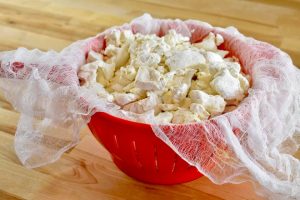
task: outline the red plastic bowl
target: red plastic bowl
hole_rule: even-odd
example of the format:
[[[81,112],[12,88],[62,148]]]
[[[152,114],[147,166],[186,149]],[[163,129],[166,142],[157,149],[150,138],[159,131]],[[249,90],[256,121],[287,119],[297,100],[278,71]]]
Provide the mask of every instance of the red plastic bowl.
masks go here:
[[[97,139],[110,153],[114,162],[118,167],[121,170],[128,175],[143,182],[155,184],[176,184],[190,181],[200,177],[203,175],[195,168],[182,159],[169,147],[165,143],[155,136],[150,125],[148,124],[139,123],[118,118],[103,112],[98,112],[93,115],[88,125],[91,131]]]

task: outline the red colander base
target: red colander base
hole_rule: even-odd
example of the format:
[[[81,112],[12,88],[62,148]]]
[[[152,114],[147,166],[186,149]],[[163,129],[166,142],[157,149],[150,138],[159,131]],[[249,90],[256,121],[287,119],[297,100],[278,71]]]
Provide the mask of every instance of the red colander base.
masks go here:
[[[110,153],[114,162],[118,167],[121,170],[128,175],[143,182],[155,184],[176,184],[190,181],[198,178],[202,176],[196,168],[190,165],[178,156],[174,151],[158,138],[154,134],[150,125],[146,124],[129,121],[112,116],[106,113],[99,112],[92,116],[90,123],[88,125],[92,133],[97,139]]]

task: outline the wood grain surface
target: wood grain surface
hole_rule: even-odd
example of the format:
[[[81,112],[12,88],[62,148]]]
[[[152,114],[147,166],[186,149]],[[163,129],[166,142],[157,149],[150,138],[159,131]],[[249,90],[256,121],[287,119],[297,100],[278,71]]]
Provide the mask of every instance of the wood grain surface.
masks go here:
[[[52,49],[59,50],[77,40],[92,36],[114,25],[119,25],[147,12],[156,17],[165,18],[197,19],[208,22],[215,26],[235,26],[246,35],[271,43],[289,53],[296,65],[300,66],[300,2],[291,0],[261,0],[249,1],[233,0],[211,1],[185,0],[143,0],[137,1],[109,0],[19,0],[0,0],[0,51],[11,50],[21,46],[46,50]],[[31,199],[44,200],[58,200],[62,199],[81,200],[101,199],[99,200],[130,199],[136,200],[143,199],[155,200],[172,199],[185,200],[196,199],[215,200],[219,199],[238,200],[263,199],[256,195],[254,190],[249,183],[237,185],[228,184],[220,186],[214,184],[204,177],[188,183],[171,186],[162,186],[145,184],[134,180],[118,170],[112,162],[108,153],[93,137],[87,128],[81,131],[81,143],[63,155],[61,159],[53,164],[33,170],[26,169],[21,165],[14,152],[13,141],[19,115],[0,93],[0,199],[7,200]]]

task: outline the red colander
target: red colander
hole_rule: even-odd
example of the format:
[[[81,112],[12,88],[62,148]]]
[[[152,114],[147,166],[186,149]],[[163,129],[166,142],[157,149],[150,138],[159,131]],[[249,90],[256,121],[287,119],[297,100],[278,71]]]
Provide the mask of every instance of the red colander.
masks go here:
[[[92,133],[109,152],[114,162],[120,170],[132,177],[143,182],[155,184],[176,184],[190,181],[200,177],[203,175],[195,168],[182,159],[168,146],[165,143],[155,136],[150,125],[131,121],[115,117],[106,113],[98,112],[93,115],[88,125]]]

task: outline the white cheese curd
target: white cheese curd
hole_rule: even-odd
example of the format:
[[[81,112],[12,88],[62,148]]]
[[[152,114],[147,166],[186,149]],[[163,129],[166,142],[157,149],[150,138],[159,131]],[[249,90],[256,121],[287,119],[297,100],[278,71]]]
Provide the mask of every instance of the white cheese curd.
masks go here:
[[[214,79],[210,82],[212,88],[214,88],[217,92],[219,94],[226,100],[238,99],[242,99],[243,97],[243,92],[239,79],[235,78],[227,69],[223,69],[218,73],[216,74]]]
[[[199,52],[188,49],[189,50],[177,51],[172,52],[170,56],[168,56],[165,63],[169,67],[170,71],[179,70],[177,69],[182,69],[195,66],[202,64],[204,64],[206,61],[203,55]]]
[[[200,119],[203,120],[208,119],[210,115],[209,111],[208,113],[207,111],[202,104],[195,103],[191,103],[193,104],[190,104],[190,111],[194,113],[195,114],[197,114]]]
[[[216,35],[214,33],[210,32],[207,37],[206,37],[201,41],[203,42],[193,44],[194,47],[195,45],[195,47],[209,51],[216,51],[219,49],[217,48]],[[219,46],[222,43],[219,38],[218,41]]]
[[[105,79],[108,81],[113,77],[115,69],[115,63],[112,63],[110,64],[100,60],[94,62],[96,63],[94,64],[98,65],[98,70],[100,69],[103,73]]]
[[[87,61],[88,63],[93,62],[99,60],[103,60],[103,55],[92,50],[90,52],[89,50]]]
[[[137,94],[127,93],[113,93],[114,98],[116,103],[121,106],[123,106],[127,104],[135,101],[138,100],[139,96]]]
[[[138,72],[135,79],[135,85],[136,87],[144,90],[151,91],[159,90],[163,89],[163,79],[162,75],[159,71],[152,68],[149,68],[142,66],[138,69]]]
[[[173,114],[170,112],[161,112],[155,117],[157,122],[160,124],[167,124],[171,122],[173,118]]]
[[[188,123],[199,122],[202,120],[197,116],[198,115],[194,113],[189,110],[185,109],[180,109],[176,111],[175,111],[173,115],[172,123],[179,124]]]
[[[222,113],[224,111],[226,104],[226,103],[223,98],[219,95],[210,95],[200,90],[194,90],[190,91],[189,95],[193,103],[197,103],[202,105],[211,115],[214,115]]]
[[[163,39],[165,42],[166,43],[172,47],[174,47],[179,44],[186,43],[184,42],[189,42],[189,38],[181,35],[182,34],[177,34],[175,30],[170,30],[168,34],[163,37]]]
[[[175,104],[169,104],[161,103],[163,104],[159,104],[159,108],[163,111],[176,111],[178,109],[179,105]]]
[[[175,74],[172,80],[167,83],[166,88],[170,89],[172,101],[174,103],[180,103],[187,95],[189,89],[191,85],[191,81],[196,71],[197,70],[192,69],[188,69],[186,70],[180,70],[176,72],[179,72]]]
[[[189,38],[175,32],[175,30],[170,30],[165,36],[134,34],[129,30],[112,30],[105,36],[106,44],[106,48],[98,52],[90,51],[87,58],[87,64],[80,67],[78,74],[82,86],[90,88],[97,93],[99,97],[116,104],[125,112],[130,112],[139,114],[148,113],[154,113],[156,122],[162,124],[175,123],[177,124],[199,122],[232,110],[236,108],[237,104],[245,97],[250,86],[249,81],[249,77],[241,72],[241,67],[236,57],[225,57],[229,52],[218,48],[224,41],[223,36],[210,32],[201,42],[191,44]]]
[[[146,112],[150,110],[155,110],[155,112],[158,112],[160,101],[159,97],[154,93],[150,93],[149,91],[146,98],[142,99],[126,105],[123,107],[124,109],[125,110],[140,114]]]
[[[220,63],[224,62],[223,57],[216,53],[209,51],[208,51],[205,56],[207,60],[208,63],[213,63],[211,64],[216,63]]]
[[[96,83],[97,73],[98,65],[95,63],[88,63],[88,64],[81,66],[78,74],[79,80],[80,80],[82,85],[89,87],[91,85],[92,85]]]

